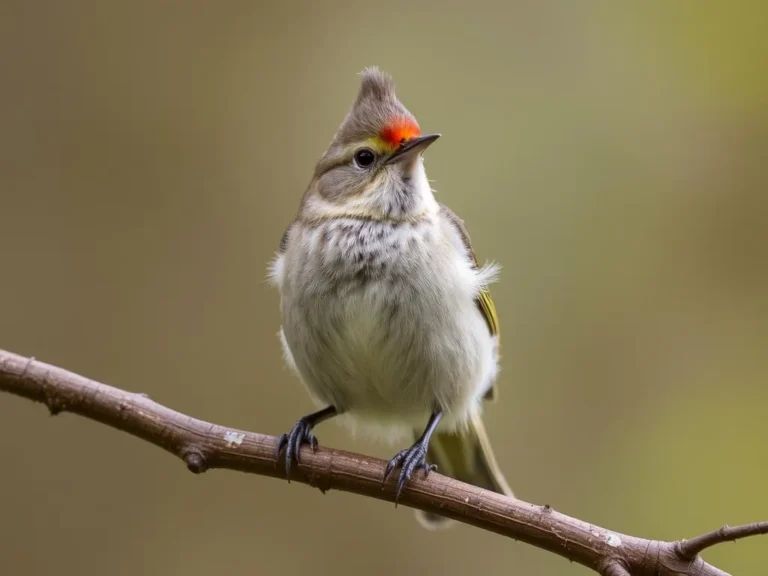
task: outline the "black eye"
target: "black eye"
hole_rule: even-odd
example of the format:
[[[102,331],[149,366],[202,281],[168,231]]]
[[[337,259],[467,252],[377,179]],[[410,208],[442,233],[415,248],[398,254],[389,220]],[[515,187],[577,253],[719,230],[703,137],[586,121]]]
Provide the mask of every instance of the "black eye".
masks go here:
[[[355,153],[354,158],[356,164],[361,167],[367,167],[373,164],[375,160],[375,154],[369,148],[364,148],[359,150]]]

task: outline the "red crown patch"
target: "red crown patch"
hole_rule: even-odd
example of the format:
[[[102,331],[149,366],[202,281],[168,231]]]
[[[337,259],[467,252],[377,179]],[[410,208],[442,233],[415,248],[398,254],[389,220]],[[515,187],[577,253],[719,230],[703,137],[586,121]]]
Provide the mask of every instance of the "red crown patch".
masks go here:
[[[420,135],[420,128],[416,122],[411,119],[404,118],[395,120],[380,131],[380,136],[386,143],[395,148],[404,142]]]

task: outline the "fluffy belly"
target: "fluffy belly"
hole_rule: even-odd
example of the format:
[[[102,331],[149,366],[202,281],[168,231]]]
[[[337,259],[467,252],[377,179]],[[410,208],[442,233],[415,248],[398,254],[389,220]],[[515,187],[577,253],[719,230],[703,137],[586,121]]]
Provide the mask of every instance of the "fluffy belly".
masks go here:
[[[287,356],[319,405],[332,404],[345,413],[348,425],[391,437],[393,428],[412,435],[413,428],[422,428],[432,410],[441,409],[447,414],[441,427],[453,428],[464,422],[478,405],[496,375],[497,343],[469,296],[430,293],[430,284],[397,286],[382,282],[345,293],[342,298],[326,294],[313,303],[301,306],[285,302],[284,311],[283,339]]]
[[[416,223],[403,223],[339,220],[295,228],[289,250],[277,261],[272,270],[281,290],[282,326],[281,336],[289,365],[294,368],[318,404],[331,405],[344,412],[347,421],[375,431],[399,427],[411,434],[414,427],[422,429],[429,414],[438,408],[444,410],[443,427],[454,427],[467,419],[491,385],[497,370],[497,339],[492,335],[475,302],[481,283],[478,271],[471,266],[459,243],[451,240],[449,229],[435,216]]]

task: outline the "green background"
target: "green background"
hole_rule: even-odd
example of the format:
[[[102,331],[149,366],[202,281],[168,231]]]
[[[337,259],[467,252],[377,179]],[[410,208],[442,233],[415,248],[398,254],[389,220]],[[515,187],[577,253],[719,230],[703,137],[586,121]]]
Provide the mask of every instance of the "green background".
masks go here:
[[[377,63],[394,75],[400,96],[426,131],[444,134],[426,155],[426,168],[440,199],[464,217],[479,257],[502,264],[501,282],[493,290],[504,333],[500,397],[485,418],[501,466],[519,497],[621,532],[663,540],[690,536],[722,525],[768,519],[766,428],[768,397],[768,42],[764,2],[402,2],[0,1],[0,303],[0,346],[131,390],[146,392],[163,404],[224,425],[278,435],[313,406],[283,363],[278,342],[278,294],[265,283],[267,263],[295,212],[314,165],[355,97],[361,68]],[[586,575],[589,570],[525,545],[461,525],[441,534],[424,532],[407,509],[342,493],[321,494],[304,486],[222,471],[192,477],[181,462],[136,439],[70,415],[50,419],[42,406],[0,395],[0,574],[7,575],[413,574]],[[706,559],[738,575],[764,573],[768,540],[754,539],[710,550]],[[355,439],[330,422],[317,429],[321,444],[387,457],[393,448]]]

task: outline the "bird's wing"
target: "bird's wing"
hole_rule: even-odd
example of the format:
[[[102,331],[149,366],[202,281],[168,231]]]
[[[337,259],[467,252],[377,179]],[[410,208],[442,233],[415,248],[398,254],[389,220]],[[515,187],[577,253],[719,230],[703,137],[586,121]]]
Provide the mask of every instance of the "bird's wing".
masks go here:
[[[488,325],[491,334],[500,338],[500,330],[498,317],[489,289],[483,289],[479,294],[476,300],[477,305]],[[443,204],[439,204],[440,208],[440,214],[446,218],[460,236],[472,264],[475,269],[479,269],[479,265],[475,254],[472,248],[470,238],[462,220],[451,210]],[[491,400],[495,399],[496,395],[495,384],[489,389],[485,396],[486,399]]]

